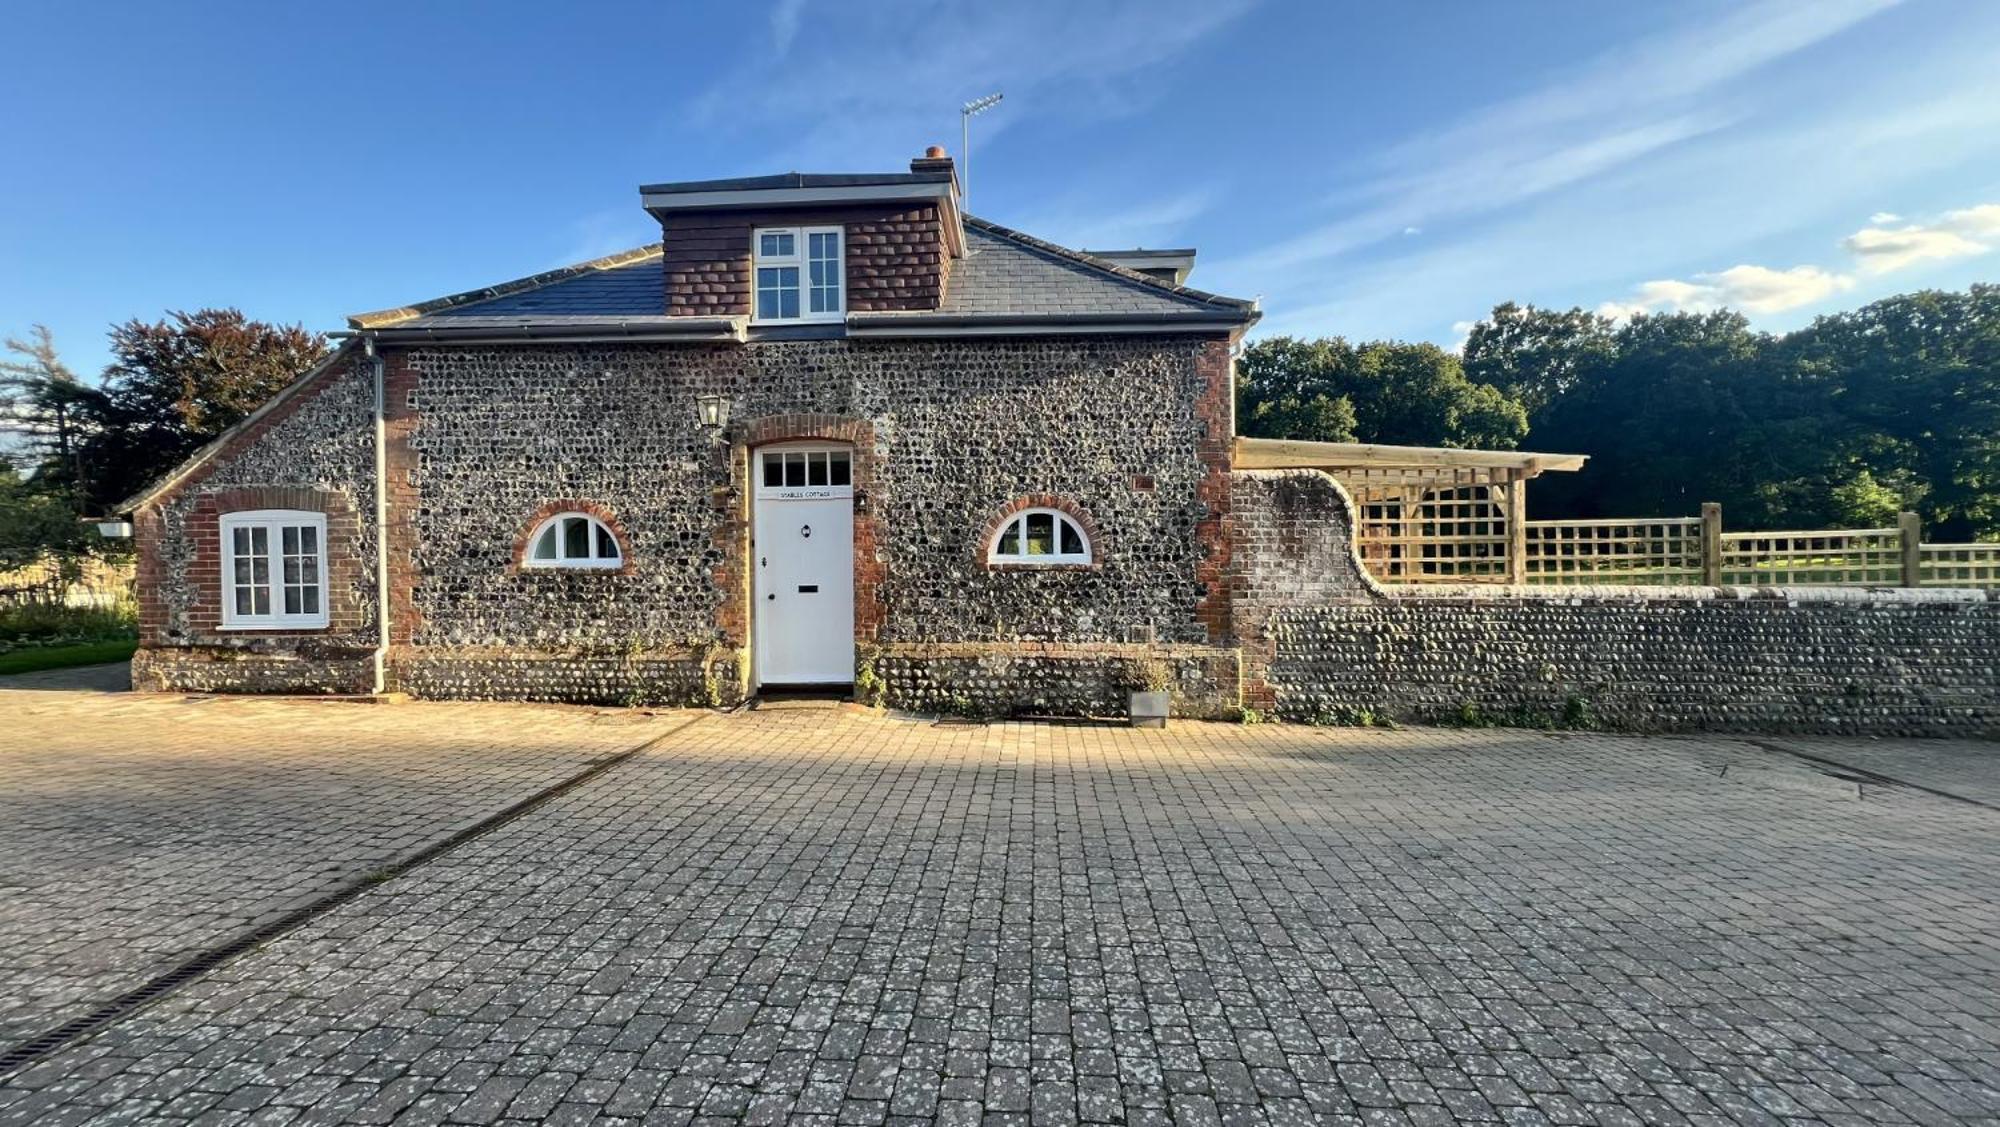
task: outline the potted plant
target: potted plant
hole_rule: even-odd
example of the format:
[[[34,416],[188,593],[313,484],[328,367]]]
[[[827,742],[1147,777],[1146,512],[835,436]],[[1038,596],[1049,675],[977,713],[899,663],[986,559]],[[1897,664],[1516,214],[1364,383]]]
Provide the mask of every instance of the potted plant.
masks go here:
[[[1170,695],[1168,690],[1172,679],[1171,670],[1165,661],[1150,658],[1135,663],[1128,707],[1129,720],[1132,727],[1161,728],[1166,726],[1170,711]]]

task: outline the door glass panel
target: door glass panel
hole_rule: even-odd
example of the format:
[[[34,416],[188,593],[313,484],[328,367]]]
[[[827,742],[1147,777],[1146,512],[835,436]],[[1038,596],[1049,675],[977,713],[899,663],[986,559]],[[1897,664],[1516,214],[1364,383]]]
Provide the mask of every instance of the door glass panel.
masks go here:
[[[762,456],[763,466],[763,484],[767,487],[781,487],[783,483],[783,462],[782,455],[775,453],[767,453]]]
[[[827,484],[828,478],[827,456],[825,452],[811,452],[808,456],[808,485],[823,486]]]
[[[835,451],[829,455],[829,484],[836,486],[846,486],[851,484],[850,454],[846,451]]]
[[[805,456],[801,453],[792,452],[785,454],[785,480],[784,484],[788,487],[800,487],[806,485],[806,473]]]

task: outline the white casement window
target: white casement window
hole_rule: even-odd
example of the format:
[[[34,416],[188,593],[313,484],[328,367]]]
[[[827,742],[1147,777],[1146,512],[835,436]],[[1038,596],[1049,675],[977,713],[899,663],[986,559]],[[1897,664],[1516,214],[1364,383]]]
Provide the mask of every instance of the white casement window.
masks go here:
[[[614,569],[622,566],[623,561],[617,539],[603,522],[585,513],[568,512],[553,515],[539,525],[530,538],[530,549],[522,566],[534,568],[579,569]]]
[[[1004,524],[989,550],[989,563],[1019,565],[1088,565],[1092,559],[1089,538],[1071,517],[1052,509],[1028,509],[1011,518]]]
[[[315,511],[257,510],[223,514],[220,519],[222,559],[222,628],[227,629],[306,629],[326,627],[329,623],[327,582],[326,515]]]
[[[843,229],[839,227],[801,227],[797,228],[758,228],[753,234],[755,321],[760,322],[823,322],[840,320],[844,313],[844,280]]]

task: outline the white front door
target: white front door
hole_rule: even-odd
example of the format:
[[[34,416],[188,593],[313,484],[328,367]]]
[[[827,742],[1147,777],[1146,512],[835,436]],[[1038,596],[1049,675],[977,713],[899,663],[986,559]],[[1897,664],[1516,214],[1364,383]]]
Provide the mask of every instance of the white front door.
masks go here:
[[[852,449],[821,443],[798,443],[764,447],[755,451],[752,558],[754,568],[753,619],[759,684],[847,684],[854,679],[853,533]]]

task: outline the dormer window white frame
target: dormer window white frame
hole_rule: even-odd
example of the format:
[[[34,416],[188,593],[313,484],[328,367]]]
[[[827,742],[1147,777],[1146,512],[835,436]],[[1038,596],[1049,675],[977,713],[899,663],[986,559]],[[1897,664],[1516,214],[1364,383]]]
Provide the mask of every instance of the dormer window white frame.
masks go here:
[[[768,227],[755,229],[752,234],[753,323],[766,324],[826,323],[842,321],[845,312],[844,229],[838,226],[815,227]]]

